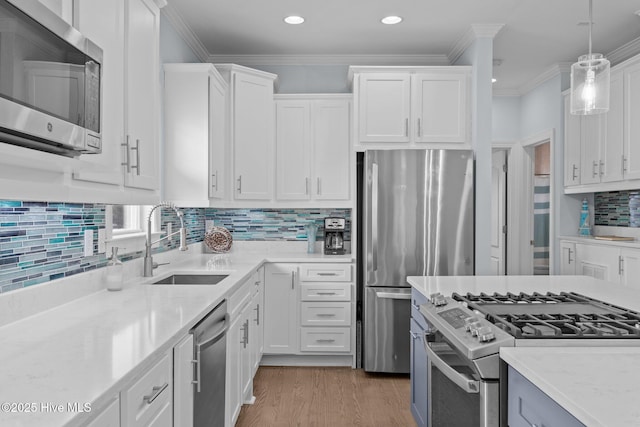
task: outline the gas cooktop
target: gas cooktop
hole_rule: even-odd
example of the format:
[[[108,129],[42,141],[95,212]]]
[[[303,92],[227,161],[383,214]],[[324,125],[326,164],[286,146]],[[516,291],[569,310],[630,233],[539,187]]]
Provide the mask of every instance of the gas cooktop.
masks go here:
[[[538,293],[528,294],[522,293],[518,294],[508,293],[504,295],[496,293],[491,295],[483,293],[476,295],[471,294],[461,295],[456,293],[452,295],[453,299],[484,315],[486,319],[518,339],[565,339],[569,338],[584,339],[640,339],[640,313],[610,304],[572,292],[562,292],[558,294],[549,292],[545,294]]]

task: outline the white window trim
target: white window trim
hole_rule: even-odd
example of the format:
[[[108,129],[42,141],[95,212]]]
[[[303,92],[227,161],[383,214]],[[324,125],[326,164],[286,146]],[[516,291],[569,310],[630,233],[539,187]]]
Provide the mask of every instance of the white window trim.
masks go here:
[[[152,206],[141,206],[127,205],[125,209],[130,210],[127,214],[136,215],[134,222],[136,226],[128,229],[113,230],[113,212],[112,205],[107,205],[105,211],[105,221],[107,250],[109,254],[112,246],[116,246],[122,249],[121,253],[130,253],[143,250],[145,246],[146,234],[146,225],[148,214]],[[159,209],[153,212],[152,221],[152,239],[155,240],[160,237],[162,233],[159,229],[160,219]]]

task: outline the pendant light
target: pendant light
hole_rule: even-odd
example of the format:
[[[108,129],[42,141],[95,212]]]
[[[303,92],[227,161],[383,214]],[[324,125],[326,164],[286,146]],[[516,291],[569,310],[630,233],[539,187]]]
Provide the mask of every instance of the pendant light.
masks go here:
[[[579,57],[577,62],[572,65],[571,70],[571,87],[570,110],[571,114],[578,115],[588,115],[606,113],[609,109],[610,77],[610,62],[601,54],[592,53],[592,26],[593,22],[592,15],[592,0],[589,0],[589,51],[587,55],[583,55]]]

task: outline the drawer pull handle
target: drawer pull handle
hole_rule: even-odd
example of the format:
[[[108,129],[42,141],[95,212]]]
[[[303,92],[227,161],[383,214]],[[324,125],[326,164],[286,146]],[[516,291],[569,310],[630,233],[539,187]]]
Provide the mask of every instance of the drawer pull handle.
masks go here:
[[[330,343],[335,342],[335,339],[317,339],[316,342],[321,343]]]
[[[317,275],[320,276],[337,276],[337,274],[335,273],[322,272],[318,272]]]
[[[169,384],[165,383],[161,386],[154,386],[152,389],[152,394],[150,395],[144,396],[143,400],[148,404],[149,404],[153,403],[160,394],[167,388]]]
[[[411,304],[413,308],[417,309],[418,311],[420,308],[420,306],[419,305],[412,302]]]
[[[336,315],[337,314],[329,313],[318,313],[317,316],[320,317],[335,317]]]
[[[336,295],[336,292],[317,292],[317,295]]]

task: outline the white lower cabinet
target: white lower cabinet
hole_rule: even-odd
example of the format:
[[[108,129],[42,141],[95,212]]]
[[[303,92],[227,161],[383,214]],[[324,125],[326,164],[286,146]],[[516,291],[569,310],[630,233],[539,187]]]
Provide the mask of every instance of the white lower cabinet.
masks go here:
[[[121,392],[121,418],[123,427],[169,426],[173,425],[172,412],[173,388],[173,373],[172,354],[169,352],[144,373],[136,382]]]
[[[352,355],[354,346],[355,305],[353,295],[352,270],[353,266],[349,263],[315,263],[313,264],[268,264],[266,268],[265,283],[265,317],[264,321],[265,341],[265,354],[274,355],[305,356],[313,355],[318,356]]]
[[[561,252],[561,274],[574,274],[591,276],[600,279],[633,287],[638,286],[637,279],[640,274],[640,248],[631,248],[613,244],[591,244],[568,240],[560,240]]]
[[[193,335],[189,334],[180,341],[173,349],[174,361],[173,382],[174,380],[174,395],[173,422],[174,426],[187,427],[192,427],[194,422],[193,412],[194,408],[194,386],[193,382],[194,378],[194,366],[193,362],[194,358],[194,346]]]
[[[87,427],[120,427],[120,401],[118,397],[117,397],[104,409],[91,421],[87,425]]]

